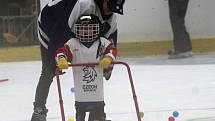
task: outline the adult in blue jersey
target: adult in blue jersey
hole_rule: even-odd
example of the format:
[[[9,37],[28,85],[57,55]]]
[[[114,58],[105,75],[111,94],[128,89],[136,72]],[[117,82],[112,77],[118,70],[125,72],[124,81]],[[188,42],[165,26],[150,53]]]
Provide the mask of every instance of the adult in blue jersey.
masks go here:
[[[55,61],[55,54],[56,50],[64,45],[68,40],[74,36],[73,28],[75,23],[81,15],[92,14],[98,16],[103,26],[101,30],[101,35],[107,38],[112,41],[116,48],[117,38],[117,31],[116,14],[123,14],[123,5],[126,0],[51,0],[42,10],[38,19],[38,36],[41,46],[42,70],[36,90],[34,105],[34,111],[31,118],[31,121],[46,121],[46,116],[48,111],[46,107],[46,102],[48,95],[50,86],[52,82],[55,75],[56,62]],[[107,80],[109,77],[109,73],[107,70],[107,76],[104,75]],[[103,72],[106,74],[106,71]]]

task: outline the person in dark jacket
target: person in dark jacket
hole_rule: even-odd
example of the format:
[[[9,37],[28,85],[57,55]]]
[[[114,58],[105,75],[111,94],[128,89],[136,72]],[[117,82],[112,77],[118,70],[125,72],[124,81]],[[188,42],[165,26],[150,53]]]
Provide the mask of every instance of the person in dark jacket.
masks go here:
[[[192,45],[191,40],[189,34],[186,29],[185,22],[185,18],[189,1],[190,0],[170,0],[168,1],[169,7],[169,13],[171,25],[173,33],[173,41],[174,47],[168,51],[169,59],[173,59],[182,58],[190,57],[193,55],[192,52]]]
[[[89,14],[93,14],[99,17],[99,18],[102,23],[103,27],[101,30],[102,35],[112,41],[116,48],[117,38],[117,33],[116,14],[123,14],[123,5],[126,0],[52,0],[43,8],[38,18],[38,36],[41,46],[42,70],[36,90],[34,105],[34,111],[31,118],[31,121],[46,121],[46,116],[48,111],[46,107],[46,102],[48,95],[50,86],[52,82],[55,75],[56,63],[55,58],[55,54],[56,50],[64,45],[70,38],[74,37],[74,33],[73,31],[74,25],[80,15]],[[104,76],[107,80],[110,76],[111,67],[110,69],[106,71],[104,69]],[[107,77],[106,75],[107,72]]]

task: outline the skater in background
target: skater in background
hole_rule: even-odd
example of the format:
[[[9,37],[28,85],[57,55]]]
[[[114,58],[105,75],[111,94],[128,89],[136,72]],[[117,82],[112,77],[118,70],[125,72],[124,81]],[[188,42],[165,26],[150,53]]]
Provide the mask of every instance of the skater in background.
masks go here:
[[[182,58],[190,57],[193,55],[192,52],[192,47],[191,40],[189,34],[186,29],[185,22],[185,18],[189,1],[190,0],[170,0],[168,1],[169,7],[169,12],[170,20],[172,28],[173,34],[173,44],[174,44],[173,48],[168,51],[169,59],[173,59]]]
[[[99,62],[99,66],[90,66],[76,67],[72,67],[74,80],[75,97],[76,117],[76,121],[85,121],[86,112],[89,112],[89,117],[88,121],[105,121],[104,102],[103,76],[103,68],[108,68],[111,63],[116,57],[116,49],[110,41],[100,35],[100,30],[101,24],[98,17],[94,15],[85,15],[80,17],[74,26],[74,32],[76,36],[75,38],[71,38],[63,47],[57,50],[56,58],[57,64],[60,69],[68,69],[68,62],[73,63],[71,64],[82,63]]]
[[[47,96],[48,98],[49,89],[55,75],[56,64],[55,59],[55,53],[58,48],[63,46],[70,38],[75,37],[74,32],[74,25],[80,15],[89,14],[93,14],[99,17],[100,21],[105,26],[100,30],[102,35],[108,38],[108,40],[113,41],[115,48],[117,41],[117,30],[116,17],[116,13],[123,14],[123,8],[124,0],[50,0],[48,4],[43,8],[38,18],[38,36],[41,46],[42,69],[42,70],[36,90],[34,105],[34,111],[31,118],[31,121],[46,121],[47,111],[46,104]],[[110,77],[113,68],[114,67],[110,66],[104,70],[104,77],[108,80]]]

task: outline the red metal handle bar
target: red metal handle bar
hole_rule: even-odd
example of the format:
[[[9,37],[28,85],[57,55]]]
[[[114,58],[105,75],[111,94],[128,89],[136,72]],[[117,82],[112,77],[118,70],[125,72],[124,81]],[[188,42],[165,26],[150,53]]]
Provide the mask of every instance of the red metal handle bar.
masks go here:
[[[60,107],[61,113],[62,121],[66,121],[65,118],[65,116],[64,109],[62,96],[61,87],[59,75],[60,75],[60,71],[58,67],[56,67],[55,76],[56,74],[57,85],[59,100]]]
[[[131,70],[128,64],[124,62],[119,61],[115,61],[110,64],[121,64],[126,66],[128,73],[131,87],[132,91],[133,97],[134,102],[137,116],[138,120],[139,121],[141,121],[141,117],[138,104],[137,98],[135,90],[133,81],[132,77]],[[63,109],[63,102],[61,94],[61,90],[58,89],[60,102],[61,109],[62,121],[65,121],[65,117]],[[92,66],[99,65],[99,63],[79,63],[77,64],[69,64],[70,67],[81,66]],[[57,73],[56,74],[59,85],[57,86],[60,88],[59,73],[59,69],[57,69]]]

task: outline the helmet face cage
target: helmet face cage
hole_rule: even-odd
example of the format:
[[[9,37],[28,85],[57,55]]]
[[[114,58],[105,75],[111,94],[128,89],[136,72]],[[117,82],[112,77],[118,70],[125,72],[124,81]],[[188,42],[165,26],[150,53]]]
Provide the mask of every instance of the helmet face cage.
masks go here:
[[[93,20],[92,20],[91,16],[84,16],[80,17],[80,18],[76,24],[75,22],[74,28],[74,32],[76,36],[76,39],[77,37],[80,41],[81,42],[92,42],[96,40],[99,36],[99,23]]]

